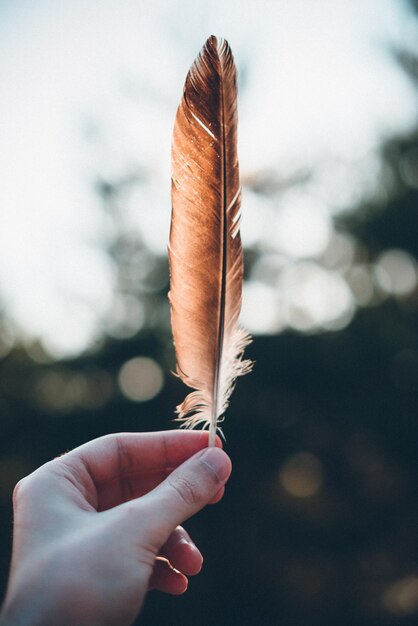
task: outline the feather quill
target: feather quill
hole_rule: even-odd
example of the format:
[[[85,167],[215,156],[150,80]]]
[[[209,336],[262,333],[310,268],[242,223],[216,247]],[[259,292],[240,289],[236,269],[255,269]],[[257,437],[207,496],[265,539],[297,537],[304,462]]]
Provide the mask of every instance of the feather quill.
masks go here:
[[[217,427],[228,405],[236,377],[250,371],[252,362],[242,359],[245,346],[251,341],[249,335],[237,325],[240,311],[243,274],[243,255],[239,229],[241,196],[237,152],[237,114],[236,71],[231,51],[227,42],[211,36],[207,41],[188,73],[181,102],[175,120],[172,147],[172,216],[169,244],[171,321],[177,362],[177,374],[185,384],[194,389],[177,408],[178,418],[187,428],[199,425],[209,429],[209,445],[214,445]]]

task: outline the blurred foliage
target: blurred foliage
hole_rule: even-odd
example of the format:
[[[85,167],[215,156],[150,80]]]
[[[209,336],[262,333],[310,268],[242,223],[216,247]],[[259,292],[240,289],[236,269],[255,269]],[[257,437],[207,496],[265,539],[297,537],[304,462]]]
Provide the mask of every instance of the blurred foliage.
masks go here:
[[[411,289],[377,297],[359,307],[350,323],[337,331],[302,334],[289,330],[277,335],[256,337],[247,354],[257,362],[253,373],[238,383],[225,424],[226,446],[235,468],[223,502],[192,519],[187,527],[206,556],[205,566],[184,597],[173,598],[150,594],[140,624],[229,625],[280,624],[284,626],[322,626],[329,624],[368,626],[416,625],[418,617],[418,410],[418,289]],[[147,172],[138,172],[122,181],[98,180],[96,186],[111,224],[106,248],[119,272],[115,307],[103,321],[103,339],[84,356],[54,363],[39,345],[14,345],[5,321],[0,332],[0,525],[1,587],[5,587],[11,535],[11,492],[15,481],[47,460],[87,440],[109,432],[172,428],[172,410],[185,394],[180,382],[168,374],[174,365],[167,302],[168,275],[166,258],[158,258],[124,222],[121,207],[127,188],[140,184]],[[389,140],[383,148],[385,188],[372,200],[338,216],[336,230],[355,241],[356,256],[351,267],[370,267],[386,249],[397,249],[418,258],[418,134]],[[261,174],[246,184],[255,193],[274,194],[283,184],[272,175]],[[135,400],[130,398],[134,375],[148,384]],[[254,249],[247,252],[247,270],[250,274],[260,254]],[[310,173],[302,173],[284,185],[301,185]],[[401,59],[414,79],[414,63]],[[402,264],[394,283],[406,268]]]

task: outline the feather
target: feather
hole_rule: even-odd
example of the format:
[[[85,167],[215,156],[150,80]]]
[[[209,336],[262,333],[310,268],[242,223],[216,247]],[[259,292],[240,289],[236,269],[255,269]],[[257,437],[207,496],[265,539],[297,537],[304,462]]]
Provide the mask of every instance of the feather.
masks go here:
[[[175,119],[172,148],[172,215],[169,244],[171,321],[177,362],[177,374],[184,383],[194,389],[177,408],[178,418],[187,428],[199,425],[209,429],[209,445],[214,445],[217,427],[228,405],[236,377],[249,372],[253,363],[242,359],[244,348],[252,339],[238,324],[241,302],[243,271],[243,254],[239,230],[240,220],[240,189],[237,150],[237,106],[235,65],[228,43],[212,36],[207,41],[188,73],[181,102]]]

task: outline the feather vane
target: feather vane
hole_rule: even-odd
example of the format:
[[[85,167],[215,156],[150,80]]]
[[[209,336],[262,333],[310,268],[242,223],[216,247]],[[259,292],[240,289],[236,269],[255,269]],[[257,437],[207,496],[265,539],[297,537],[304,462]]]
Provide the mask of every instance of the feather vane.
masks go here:
[[[217,426],[226,409],[237,377],[250,371],[252,363],[242,358],[245,346],[252,340],[238,324],[241,302],[243,271],[243,254],[239,230],[241,195],[237,151],[237,114],[236,71],[231,51],[227,42],[210,36],[186,77],[183,95],[175,120],[172,148],[172,216],[169,245],[171,321],[177,361],[177,374],[185,384],[194,389],[177,408],[178,418],[187,427],[202,425],[210,430],[209,445],[214,445]]]

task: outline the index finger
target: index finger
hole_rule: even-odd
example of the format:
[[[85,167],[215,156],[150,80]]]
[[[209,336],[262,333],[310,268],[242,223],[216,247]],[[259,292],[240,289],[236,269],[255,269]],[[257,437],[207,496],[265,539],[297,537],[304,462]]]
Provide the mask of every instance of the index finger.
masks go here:
[[[174,430],[168,431],[141,433],[118,433],[107,435],[91,441],[71,451],[61,458],[65,463],[77,466],[81,463],[88,472],[96,485],[107,483],[124,477],[131,476],[141,473],[148,473],[166,469],[172,469],[181,464],[194,454],[208,445],[208,431],[199,431]],[[217,438],[216,446],[222,447],[221,440]]]

